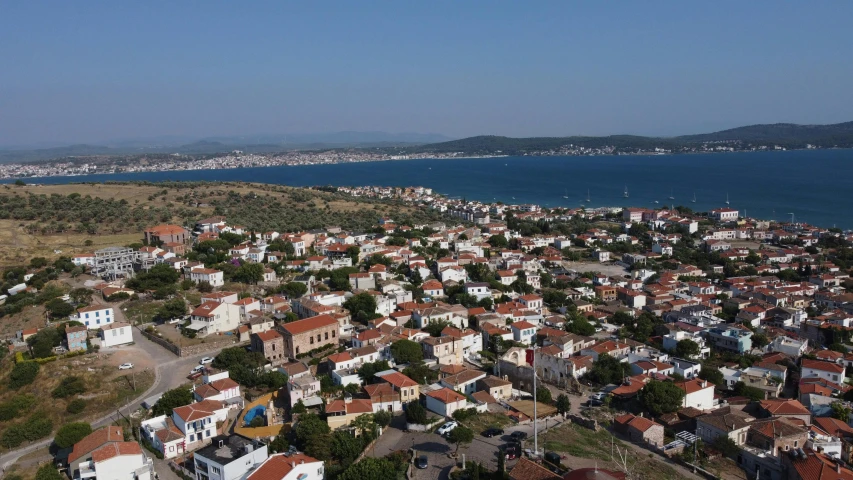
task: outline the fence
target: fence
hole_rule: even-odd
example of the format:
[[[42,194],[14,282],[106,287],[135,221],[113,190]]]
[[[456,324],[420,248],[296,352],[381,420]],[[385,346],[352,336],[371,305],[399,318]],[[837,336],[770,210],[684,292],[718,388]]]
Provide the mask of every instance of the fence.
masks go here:
[[[139,331],[144,337],[161,346],[177,356],[182,357],[194,356],[208,352],[218,350],[227,346],[234,346],[247,345],[249,342],[234,342],[230,340],[215,342],[210,342],[181,347],[155,335],[140,329]]]

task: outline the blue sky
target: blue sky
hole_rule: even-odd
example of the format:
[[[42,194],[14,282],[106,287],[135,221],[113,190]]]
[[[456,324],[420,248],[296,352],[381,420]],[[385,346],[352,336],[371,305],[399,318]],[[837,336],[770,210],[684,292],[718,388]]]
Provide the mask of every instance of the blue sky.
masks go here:
[[[0,9],[0,145],[22,145],[40,142],[88,142],[167,135],[194,136],[345,131],[432,132],[457,137],[481,134],[518,136],[627,133],[665,135],[702,132],[755,123],[830,123],[853,120],[853,65],[848,56],[853,40],[853,1],[799,2],[756,1],[744,2],[502,2],[498,1],[362,2],[59,2],[5,2]]]

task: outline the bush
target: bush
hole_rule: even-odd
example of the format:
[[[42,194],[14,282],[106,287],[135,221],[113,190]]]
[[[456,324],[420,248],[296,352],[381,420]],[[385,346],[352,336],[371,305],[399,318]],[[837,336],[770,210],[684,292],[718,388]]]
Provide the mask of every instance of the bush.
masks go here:
[[[76,414],[80,413],[85,410],[86,404],[85,400],[81,399],[75,399],[68,403],[66,408],[66,412],[72,414]]]
[[[255,416],[250,422],[249,426],[253,428],[261,427],[265,426],[265,422],[266,423],[264,418],[259,416]]]
[[[409,423],[420,424],[424,425],[428,423],[426,410],[424,408],[420,403],[416,401],[411,401],[406,406],[406,418]]]
[[[462,421],[472,417],[476,416],[478,412],[477,412],[476,408],[469,408],[467,409],[459,409],[453,412],[452,416],[455,420]]]
[[[40,368],[38,363],[34,362],[25,362],[21,363],[17,363],[10,374],[9,381],[9,386],[14,389],[17,389],[30,384],[35,380]]]
[[[19,417],[21,412],[25,412],[32,405],[36,403],[36,399],[33,395],[27,394],[22,395],[18,395],[5,402],[0,405],[0,421],[8,421]]]
[[[82,378],[74,376],[70,376],[63,379],[57,387],[53,390],[51,394],[53,398],[65,398],[82,393],[86,391],[85,384]]]
[[[73,422],[62,426],[57,432],[54,439],[54,443],[61,449],[71,447],[92,432],[92,428],[88,423],[82,422]]]
[[[60,474],[56,467],[50,462],[39,468],[35,476],[35,480],[63,480],[64,477]]]

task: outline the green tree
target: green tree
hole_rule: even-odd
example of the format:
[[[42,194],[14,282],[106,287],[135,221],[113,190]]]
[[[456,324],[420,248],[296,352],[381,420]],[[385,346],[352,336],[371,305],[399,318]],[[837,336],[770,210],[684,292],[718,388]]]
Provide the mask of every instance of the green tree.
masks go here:
[[[390,423],[392,419],[391,413],[385,410],[380,410],[374,414],[373,419],[376,425],[383,428],[387,427]]]
[[[741,396],[751,399],[749,400],[757,401],[765,399],[765,395],[764,391],[755,387],[749,386],[742,382],[736,382],[732,389],[734,396]]]
[[[308,288],[306,284],[299,282],[289,282],[281,287],[282,292],[286,294],[290,299],[295,299],[307,294]]]
[[[376,317],[376,313],[377,303],[375,298],[371,293],[363,292],[352,296],[344,302],[343,307],[349,311],[353,319],[362,323],[367,323],[367,321]]]
[[[167,301],[158,309],[157,316],[160,319],[165,321],[184,316],[187,312],[186,302],[180,296]]]
[[[700,372],[698,376],[702,379],[712,383],[717,386],[725,386],[725,380],[723,375],[721,371],[717,368],[703,365]]]
[[[232,275],[232,280],[243,283],[251,284],[255,284],[259,282],[263,279],[264,265],[259,263],[245,263],[239,267]]]
[[[645,408],[655,415],[660,415],[664,413],[671,413],[676,411],[681,408],[685,392],[672,382],[651,380],[643,388],[640,395],[640,399]]]
[[[688,339],[684,339],[677,342],[676,346],[675,351],[676,356],[686,359],[694,358],[696,356],[700,354],[700,347],[698,343],[692,340]]]
[[[54,439],[54,443],[61,449],[72,447],[75,444],[91,433],[92,433],[92,428],[88,423],[82,422],[74,422],[63,425],[57,432]]]
[[[307,410],[304,404],[300,398],[294,406],[293,406],[292,410],[292,414],[302,414],[306,413]]]
[[[544,385],[539,385],[536,390],[537,402],[542,403],[548,404],[552,403],[552,395],[549,389]]]
[[[629,372],[630,366],[607,354],[601,354],[596,362],[594,362],[592,368],[586,376],[592,381],[602,385],[613,384],[620,384]]]
[[[62,476],[52,462],[48,462],[42,466],[38,469],[35,476],[35,480],[63,480],[64,477]]]
[[[751,337],[752,343],[752,347],[760,349],[768,345],[769,341],[766,335],[760,333],[756,333]]]
[[[840,402],[834,402],[830,405],[831,411],[831,417],[842,421],[846,423],[849,422],[851,414],[853,410],[849,407]]]
[[[472,442],[474,438],[474,434],[473,430],[469,428],[462,425],[457,426],[457,427],[450,431],[447,438],[449,443],[455,444],[456,448],[455,452],[458,452],[460,446],[464,444],[468,444]]]
[[[316,414],[310,413],[301,416],[298,423],[292,428],[293,436],[297,446],[305,451],[309,438],[327,435],[330,433],[330,429],[326,421]]]
[[[54,298],[46,303],[45,306],[46,309],[50,314],[52,318],[63,318],[67,317],[72,314],[75,310],[73,306],[66,302],[58,298]]]
[[[153,415],[156,416],[163,415],[172,416],[172,409],[193,403],[193,393],[187,388],[183,387],[179,387],[174,389],[166,391],[156,403],[153,408]]]
[[[590,336],[594,335],[595,331],[595,327],[589,322],[589,320],[581,315],[577,315],[571,322],[566,324],[566,328],[569,332],[577,334],[577,335]]]
[[[338,476],[336,480],[386,480],[390,478],[396,478],[395,467],[393,463],[386,459],[379,459],[370,457],[366,457],[358,462],[351,465]]]
[[[418,424],[422,425],[427,423],[427,413],[423,406],[417,401],[412,401],[406,404],[406,409],[405,411],[407,420],[409,423]]]
[[[372,382],[376,373],[388,370],[391,368],[386,360],[378,360],[380,361],[364,363],[358,370],[358,374],[362,381],[367,384]]]
[[[725,435],[718,435],[711,444],[713,448],[717,450],[727,457],[732,458],[736,457],[740,452],[740,448],[732,439]]]
[[[406,364],[414,362],[419,362],[423,360],[423,351],[421,346],[419,343],[406,339],[402,339],[393,343],[390,348],[392,356],[397,364]]]
[[[15,364],[10,374],[9,381],[9,386],[14,389],[17,389],[30,384],[35,380],[40,368],[38,363],[33,361],[28,362],[22,362]]]
[[[69,292],[69,296],[72,301],[77,304],[85,303],[89,303],[92,299],[93,291],[89,289],[84,287],[79,287],[81,288],[76,288]]]
[[[557,397],[556,402],[556,406],[557,410],[564,418],[571,410],[571,402],[569,398],[566,394],[561,393]]]
[[[362,450],[362,442],[347,431],[336,431],[332,436],[331,455],[340,462],[342,466],[346,467],[353,463]]]
[[[504,235],[493,235],[488,239],[488,243],[493,247],[498,248],[506,248],[508,245],[508,241]]]
[[[83,377],[71,376],[65,377],[61,380],[59,385],[50,393],[53,398],[65,398],[83,393],[87,390],[85,384]]]

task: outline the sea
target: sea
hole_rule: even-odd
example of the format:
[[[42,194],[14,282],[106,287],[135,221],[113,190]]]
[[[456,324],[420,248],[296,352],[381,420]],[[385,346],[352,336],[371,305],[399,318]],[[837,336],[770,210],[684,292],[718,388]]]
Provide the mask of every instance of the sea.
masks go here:
[[[51,184],[118,181],[245,181],[297,186],[331,185],[336,186],[423,186],[448,196],[486,202],[498,201],[514,204],[530,203],[548,207],[638,207],[685,206],[699,212],[728,205],[753,218],[802,222],[824,227],[853,228],[853,150],[833,149],[699,154],[601,156],[517,156],[489,158],[404,160],[317,165],[107,174],[26,179],[28,183]]]

